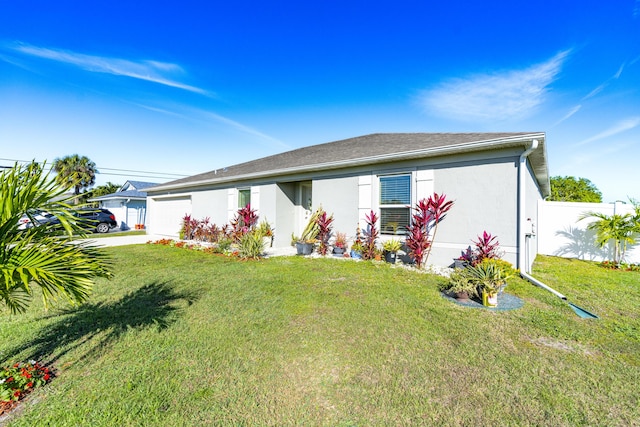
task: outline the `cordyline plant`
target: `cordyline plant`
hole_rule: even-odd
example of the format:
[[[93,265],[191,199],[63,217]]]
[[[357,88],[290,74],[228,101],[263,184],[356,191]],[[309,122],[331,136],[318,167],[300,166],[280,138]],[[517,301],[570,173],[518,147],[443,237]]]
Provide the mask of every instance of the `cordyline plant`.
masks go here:
[[[474,266],[486,259],[499,259],[502,257],[502,253],[499,248],[499,243],[496,236],[493,236],[485,231],[483,231],[483,235],[479,236],[477,241],[473,241],[475,248],[468,247],[465,251],[463,251],[459,259],[465,261],[471,265]]]
[[[233,230],[233,236],[235,241],[240,241],[241,237],[249,232],[254,229],[258,221],[258,216],[255,209],[251,209],[250,203],[243,208],[239,209],[231,223]]]
[[[318,231],[317,234],[317,238],[320,242],[318,250],[319,254],[326,255],[328,250],[328,242],[330,238],[334,220],[333,215],[327,216],[326,211],[322,211],[316,219],[316,223]]]
[[[418,268],[421,268],[427,261],[431,251],[432,243],[437,232],[438,224],[446,217],[446,213],[450,210],[453,205],[453,201],[446,201],[446,195],[435,193],[427,199],[420,200],[413,209],[414,211],[411,224],[408,228],[408,235],[406,241],[406,245],[409,250],[409,254],[414,260]]]
[[[375,212],[372,209],[369,214],[365,214],[365,221],[367,224],[367,230],[364,231],[365,237],[365,241],[363,245],[362,258],[366,260],[367,259],[374,259],[376,255],[377,250],[376,246],[376,242],[379,235],[379,232],[377,228],[377,224],[378,218]]]

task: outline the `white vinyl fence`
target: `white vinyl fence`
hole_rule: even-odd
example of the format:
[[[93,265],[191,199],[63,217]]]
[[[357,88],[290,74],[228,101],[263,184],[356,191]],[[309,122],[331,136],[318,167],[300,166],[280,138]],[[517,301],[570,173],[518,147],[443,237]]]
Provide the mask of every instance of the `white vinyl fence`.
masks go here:
[[[595,242],[595,232],[586,229],[588,225],[596,219],[590,218],[578,220],[585,212],[599,212],[607,215],[633,213],[634,209],[631,204],[620,202],[607,204],[601,203],[577,203],[538,201],[538,219],[539,223],[537,227],[538,253],[569,258],[576,258],[584,260],[600,261],[612,258],[613,248],[609,245],[599,249]],[[626,262],[633,263],[640,263],[640,245],[627,249]]]

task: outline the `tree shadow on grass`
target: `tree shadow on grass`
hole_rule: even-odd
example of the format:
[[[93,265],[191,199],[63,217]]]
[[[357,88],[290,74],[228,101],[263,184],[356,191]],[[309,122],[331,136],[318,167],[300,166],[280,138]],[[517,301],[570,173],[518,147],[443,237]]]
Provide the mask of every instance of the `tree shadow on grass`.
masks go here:
[[[186,307],[191,305],[198,297],[196,293],[176,292],[168,282],[155,282],[146,285],[126,295],[118,301],[107,303],[86,304],[74,309],[63,310],[52,316],[61,319],[43,328],[36,339],[3,352],[4,359],[12,360],[18,356],[23,360],[33,359],[52,364],[68,353],[77,349],[85,350],[79,358],[90,357],[102,351],[128,331],[154,327],[159,331],[168,328]]]

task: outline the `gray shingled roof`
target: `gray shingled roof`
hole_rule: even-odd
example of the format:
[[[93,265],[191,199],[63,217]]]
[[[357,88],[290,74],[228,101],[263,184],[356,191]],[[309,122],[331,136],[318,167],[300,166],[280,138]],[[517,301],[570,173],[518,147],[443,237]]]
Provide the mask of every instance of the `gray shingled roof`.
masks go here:
[[[130,190],[120,191],[90,199],[88,201],[100,201],[112,199],[132,199],[145,200],[147,195],[146,191],[140,191],[155,186],[159,185],[156,183],[140,181],[133,181],[129,180],[124,184],[129,183],[136,190]]]
[[[327,143],[305,147],[173,181],[150,188],[148,191],[156,191],[185,188],[226,182],[257,177],[273,177],[306,171],[335,169],[359,165],[363,165],[410,159],[430,157],[455,153],[468,152],[520,146],[525,147],[533,138],[538,139],[541,146],[530,158],[539,182],[543,188],[548,181],[544,133],[518,132],[503,133],[387,133],[373,134]]]

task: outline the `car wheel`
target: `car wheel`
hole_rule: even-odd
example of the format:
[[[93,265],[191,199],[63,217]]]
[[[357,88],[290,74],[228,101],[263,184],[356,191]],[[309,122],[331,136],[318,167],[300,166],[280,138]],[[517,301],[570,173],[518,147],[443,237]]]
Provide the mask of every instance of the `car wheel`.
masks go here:
[[[96,227],[96,231],[99,233],[106,233],[108,232],[110,228],[108,224],[106,223],[101,223]]]

